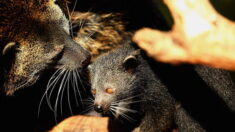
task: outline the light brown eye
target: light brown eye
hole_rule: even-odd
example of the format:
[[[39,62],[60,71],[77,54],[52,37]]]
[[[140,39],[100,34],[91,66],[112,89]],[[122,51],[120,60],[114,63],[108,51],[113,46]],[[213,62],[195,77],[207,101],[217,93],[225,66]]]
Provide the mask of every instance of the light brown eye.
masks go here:
[[[91,92],[94,96],[96,93],[96,89],[92,89]]]
[[[115,91],[111,88],[107,88],[106,87],[105,92],[109,94],[113,94],[114,92]]]

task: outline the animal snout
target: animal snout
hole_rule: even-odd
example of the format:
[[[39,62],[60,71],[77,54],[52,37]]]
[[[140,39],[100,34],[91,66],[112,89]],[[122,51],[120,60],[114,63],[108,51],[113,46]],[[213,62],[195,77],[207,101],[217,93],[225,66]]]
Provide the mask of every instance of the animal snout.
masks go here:
[[[105,113],[108,111],[109,111],[110,105],[108,102],[104,102],[100,101],[102,102],[95,102],[94,105],[94,109],[96,112],[104,114]]]
[[[84,54],[83,59],[81,59],[81,63],[82,67],[84,67],[88,66],[88,65],[90,62],[91,58],[91,54],[87,51],[85,51]]]
[[[74,42],[72,46],[72,44],[70,45],[66,45],[66,48],[65,46],[64,51],[62,57],[58,63],[58,64],[63,66],[64,68],[72,70],[76,69],[80,69],[86,67],[90,62],[91,56],[89,52],[85,49],[80,46],[78,46],[80,45]]]
[[[95,104],[94,106],[94,110],[97,112],[101,113],[105,111],[104,110],[102,106],[103,105]]]

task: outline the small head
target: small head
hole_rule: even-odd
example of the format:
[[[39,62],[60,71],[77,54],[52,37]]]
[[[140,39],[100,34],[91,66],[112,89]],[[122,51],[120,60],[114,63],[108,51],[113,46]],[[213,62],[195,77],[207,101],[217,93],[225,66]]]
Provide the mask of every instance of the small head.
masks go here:
[[[67,7],[60,7],[66,5],[66,0],[2,0],[0,3],[0,9],[1,13],[0,16],[1,20],[0,25],[0,43],[1,57],[0,55],[1,63],[1,76],[5,75],[3,80],[1,80],[5,88],[6,94],[12,94],[16,90],[20,88],[32,85],[37,81],[43,71],[49,68],[61,68],[70,70],[82,68],[88,64],[90,57],[88,52],[78,44],[74,42],[70,36],[69,29],[69,22],[65,14],[64,9]]]
[[[123,46],[125,47],[114,51],[106,55],[99,57],[95,62],[88,66],[90,74],[91,86],[91,91],[94,96],[94,109],[98,112],[106,115],[110,113],[117,118],[122,115],[125,119],[125,113],[134,113],[138,111],[133,110],[131,106],[135,103],[137,103],[141,94],[138,90],[139,84],[141,80],[138,79],[139,73],[139,69],[141,65],[140,51],[130,46]]]

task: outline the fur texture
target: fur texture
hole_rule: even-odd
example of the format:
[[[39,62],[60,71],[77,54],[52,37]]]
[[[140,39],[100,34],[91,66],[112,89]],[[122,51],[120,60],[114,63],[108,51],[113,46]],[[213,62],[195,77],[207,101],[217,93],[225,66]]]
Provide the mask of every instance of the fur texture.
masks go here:
[[[155,117],[163,117],[163,121],[167,118],[160,114],[158,115],[154,115],[169,108],[174,114],[174,120],[172,117],[168,117],[172,121],[166,121],[166,124],[173,121],[180,132],[184,132],[193,131],[197,132],[221,130],[229,130],[233,125],[227,119],[234,120],[235,100],[235,90],[233,82],[228,71],[196,65],[197,66],[170,66],[166,64],[161,64],[147,57],[143,59],[143,55],[138,55],[144,63],[144,65],[148,62],[147,66],[143,66],[140,66],[144,69],[138,71],[141,76],[134,82],[140,82],[132,84],[138,87],[149,85],[148,87],[138,88],[128,87],[132,90],[124,90],[124,86],[129,86],[128,81],[131,75],[128,71],[123,70],[123,60],[133,53],[134,47],[130,46],[125,46],[110,53],[108,51],[114,50],[122,45],[127,45],[131,44],[131,32],[127,30],[126,23],[117,16],[108,14],[86,13],[77,16],[76,21],[81,23],[84,19],[84,24],[78,32],[78,34],[84,34],[88,39],[92,39],[93,43],[89,43],[92,50],[90,50],[94,56],[102,56],[97,58],[93,58],[94,63],[92,64],[90,69],[91,75],[91,81],[93,89],[97,89],[95,97],[95,104],[99,103],[103,104],[105,109],[109,108],[110,103],[121,98],[131,97],[140,93],[145,93],[140,97],[141,99],[146,98],[145,102],[141,104],[143,107],[145,103],[149,103],[145,108],[152,109],[143,111],[147,116],[142,119],[141,127],[136,128],[135,131],[145,130],[145,127],[154,131],[159,124],[160,128],[156,131],[166,130],[168,125],[164,125],[161,121],[158,125],[147,125],[143,122],[152,123],[160,119],[152,119],[152,116],[148,116],[148,112],[151,111],[156,112],[149,114]],[[110,33],[89,37],[90,32],[83,32],[86,31],[92,31],[93,35],[102,31],[93,29],[99,29],[112,30],[107,32],[119,31],[116,38],[123,40],[117,41],[114,39],[109,39]],[[129,122],[124,124],[129,127],[133,126],[137,126],[142,117],[140,112],[135,113],[127,112],[130,116],[134,116],[138,121],[133,123]],[[163,94],[166,94],[174,102],[172,106],[162,106],[161,101],[165,100]],[[108,87],[115,87],[118,91],[112,95],[107,94],[104,89]],[[111,27],[125,27],[121,33],[118,29],[112,28],[108,28],[110,24],[125,24]],[[131,106],[127,105],[122,107],[133,108],[139,108],[133,110],[141,111],[145,110],[137,106],[140,106],[136,104]],[[104,17],[106,21],[104,21],[102,15],[118,17],[110,19]],[[122,118],[119,114],[112,115],[108,112],[108,116],[115,117],[115,115]],[[102,43],[98,40],[108,40],[109,43]],[[137,81],[138,79],[143,80],[156,80],[152,82],[146,81]],[[132,101],[130,98],[129,102],[131,102],[140,99],[134,97]],[[78,37],[77,40],[84,41],[84,37]],[[155,105],[160,106],[161,110],[157,111]],[[160,93],[156,93],[157,89],[153,87],[159,88]],[[161,94],[161,96],[154,96],[154,94]],[[121,22],[115,22],[111,20],[118,20]],[[159,104],[156,103],[157,100],[161,100]],[[160,91],[167,88],[167,91]],[[109,47],[103,51],[104,47]],[[95,52],[100,50],[105,52]],[[130,36],[126,35],[125,32],[130,35]],[[119,121],[123,119],[118,118]]]
[[[107,52],[119,47],[130,37],[132,33],[127,31],[126,26],[127,22],[124,21],[122,17],[123,17],[122,14],[118,13],[108,13],[110,14],[104,13],[103,14],[88,12],[83,13],[81,12],[77,12],[73,14],[72,18],[75,35],[75,41],[82,45],[84,47],[89,51],[91,52],[92,56],[92,60],[94,60],[100,55]]]
[[[29,86],[35,83],[45,69],[52,67],[62,68],[71,70],[82,67],[88,64],[89,56],[88,52],[72,40],[69,34],[69,22],[64,13],[65,9],[66,1],[64,0],[0,0],[0,19],[1,17],[0,26],[0,35],[1,65],[1,77],[1,82],[5,88],[6,94],[12,94],[16,90],[23,87]],[[61,9],[60,6],[64,6]]]
[[[229,130],[233,125],[229,120],[234,120],[234,106],[235,92],[234,85],[230,77],[229,73],[223,70],[216,69],[203,66],[194,66],[193,68],[200,78],[200,82],[195,75],[191,74],[192,70],[187,72],[187,66],[185,71],[177,74],[179,78],[189,78],[188,82],[177,82],[178,84],[174,85],[174,82],[165,82],[171,80],[171,74],[165,73],[163,78],[162,74],[155,71],[164,71],[163,67],[156,65],[152,68],[153,64],[143,53],[141,54],[130,42],[122,47],[98,58],[94,63],[89,66],[92,90],[94,94],[94,109],[106,116],[113,117],[121,121],[123,117],[129,120],[129,124],[132,124],[131,120],[132,118],[141,124],[134,131],[146,132],[163,132],[173,127],[174,123],[179,132],[199,132],[221,130]],[[113,93],[108,92],[107,89],[113,89]],[[142,111],[143,117],[139,118],[139,115]],[[220,121],[220,119],[227,119],[227,120]],[[130,59],[136,59],[127,62]],[[174,69],[178,69],[178,67],[173,67]],[[185,91],[187,95],[183,95]],[[213,115],[221,113],[221,115]],[[211,120],[208,124],[207,120]],[[215,127],[213,124],[219,125]],[[175,76],[175,81],[178,80]],[[190,74],[189,76],[185,74]]]
[[[119,120],[125,119],[129,121],[130,125],[132,121],[138,122],[140,122],[139,128],[135,128],[142,132],[163,132],[171,128],[173,121],[174,113],[175,109],[174,104],[174,100],[168,92],[166,87],[162,84],[160,80],[156,78],[147,62],[139,52],[134,47],[127,44],[121,48],[120,48],[109,54],[101,57],[97,59],[94,63],[89,66],[90,75],[91,79],[91,85],[92,89],[96,91],[94,105],[100,105],[103,109],[102,113],[105,115],[109,112],[108,116],[116,118]],[[134,66],[133,62],[128,62],[128,68],[124,66],[125,60],[127,61],[129,57],[133,57],[132,56],[136,58],[137,66]],[[112,95],[106,92],[106,88],[112,88],[114,92]],[[139,120],[137,115],[143,113],[143,117]]]

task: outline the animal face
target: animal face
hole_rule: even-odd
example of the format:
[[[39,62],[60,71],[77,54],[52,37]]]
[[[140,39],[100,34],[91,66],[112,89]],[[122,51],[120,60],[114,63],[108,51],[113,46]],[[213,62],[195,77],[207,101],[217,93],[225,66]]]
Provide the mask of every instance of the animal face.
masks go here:
[[[128,119],[128,115],[125,113],[134,113],[138,111],[131,109],[131,105],[140,101],[138,98],[141,94],[136,89],[139,85],[138,74],[138,70],[141,64],[138,59],[138,55],[139,51],[128,51],[128,49],[122,49],[113,52],[105,56],[99,58],[92,64],[88,66],[90,73],[91,87],[92,87],[91,91],[94,96],[94,108],[97,112],[105,114],[110,114],[117,118],[121,116]]]
[[[5,76],[3,80],[4,86],[7,94],[11,94],[17,89],[31,85],[38,80],[42,71],[51,67],[55,67],[61,69],[65,69],[72,70],[81,68],[88,64],[90,56],[89,53],[78,44],[73,41],[69,34],[69,22],[62,9],[66,7],[61,8],[59,5],[66,5],[66,0],[2,0],[0,3],[1,18],[0,27],[0,44],[2,53],[1,58],[1,70]]]

